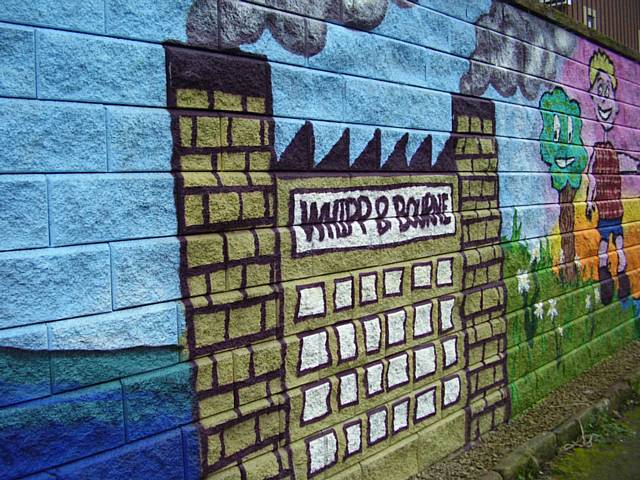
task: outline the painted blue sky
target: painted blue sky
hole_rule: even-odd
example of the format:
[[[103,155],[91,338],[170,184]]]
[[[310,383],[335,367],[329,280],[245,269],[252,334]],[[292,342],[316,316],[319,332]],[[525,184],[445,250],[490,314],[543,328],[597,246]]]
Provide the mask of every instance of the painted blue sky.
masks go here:
[[[409,133],[407,157],[411,157],[426,137],[431,134],[433,138],[433,159],[440,153],[451,129],[451,104],[449,92],[458,92],[461,77],[469,68],[466,58],[473,50],[475,29],[472,24],[421,6],[403,9],[392,3],[383,22],[372,31],[377,35],[336,25],[328,25],[325,48],[318,54],[308,58],[288,52],[276,41],[267,29],[255,43],[241,47],[245,51],[268,56],[272,64],[272,83],[276,123],[276,152],[281,155],[305,120],[313,120],[316,145],[316,163],[320,162],[338,140],[346,128],[350,129],[350,147],[351,161],[355,160],[379,127],[382,132],[382,157],[384,162],[403,135]],[[473,21],[489,7],[490,1],[483,1],[468,20]],[[294,66],[317,69],[315,78],[310,78],[307,72]]]

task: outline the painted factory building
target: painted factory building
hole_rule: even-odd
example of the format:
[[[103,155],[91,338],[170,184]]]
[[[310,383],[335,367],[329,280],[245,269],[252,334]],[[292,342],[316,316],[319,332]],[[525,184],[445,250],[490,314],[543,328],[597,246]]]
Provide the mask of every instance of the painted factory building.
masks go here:
[[[176,195],[181,231],[181,279],[187,323],[187,346],[195,364],[204,472],[212,472],[235,464],[239,475],[259,453],[264,468],[275,475],[313,476],[328,469],[336,472],[358,461],[365,451],[378,451],[449,414],[460,446],[508,419],[507,400],[505,298],[499,242],[500,222],[494,106],[488,101],[480,107],[461,96],[452,97],[455,131],[433,169],[429,137],[410,160],[406,155],[406,137],[400,138],[389,159],[382,159],[378,130],[357,158],[349,158],[349,129],[315,166],[313,123],[304,124],[280,158],[275,155],[270,65],[259,57],[242,59],[167,46],[169,101],[172,117]]]

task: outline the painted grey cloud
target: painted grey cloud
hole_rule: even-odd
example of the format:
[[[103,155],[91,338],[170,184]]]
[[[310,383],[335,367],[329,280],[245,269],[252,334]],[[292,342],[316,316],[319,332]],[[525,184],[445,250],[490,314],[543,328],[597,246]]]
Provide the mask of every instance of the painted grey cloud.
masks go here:
[[[550,88],[549,81],[556,78],[562,59],[558,54],[570,56],[575,49],[576,40],[574,35],[537,17],[500,2],[494,2],[489,13],[480,17],[476,23],[477,45],[472,55],[469,71],[461,78],[460,87],[462,93],[481,96],[491,84],[504,97],[514,96],[519,88],[524,97],[530,100],[536,99],[539,93]]]
[[[311,56],[320,52],[324,47],[326,40],[327,26],[325,22],[302,18],[299,14],[329,21],[364,30],[370,30],[378,26],[383,20],[388,9],[390,0],[257,0],[253,3],[246,3],[240,0],[195,0],[188,15],[187,34],[189,43],[210,48],[234,48],[254,42],[267,30],[283,48],[298,55]],[[405,0],[393,0],[399,7],[408,8],[413,5]]]

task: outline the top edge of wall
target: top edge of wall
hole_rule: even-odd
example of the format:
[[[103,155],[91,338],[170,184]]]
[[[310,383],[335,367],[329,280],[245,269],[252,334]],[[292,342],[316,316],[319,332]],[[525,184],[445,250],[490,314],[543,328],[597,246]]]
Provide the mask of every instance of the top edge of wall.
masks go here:
[[[607,36],[580,23],[552,7],[540,3],[536,0],[501,0],[507,3],[513,5],[560,26],[615,52],[625,56],[632,60],[640,61],[640,53],[632,49],[621,44]]]

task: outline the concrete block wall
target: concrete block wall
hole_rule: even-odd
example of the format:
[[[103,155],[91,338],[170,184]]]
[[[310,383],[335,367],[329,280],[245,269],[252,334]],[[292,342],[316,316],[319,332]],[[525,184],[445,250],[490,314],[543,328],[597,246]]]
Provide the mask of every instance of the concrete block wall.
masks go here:
[[[640,335],[640,181],[639,176],[640,66],[635,62],[501,1],[193,0],[4,1],[0,19],[0,478],[133,478],[220,479],[409,477],[516,415],[572,377]]]

